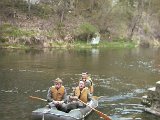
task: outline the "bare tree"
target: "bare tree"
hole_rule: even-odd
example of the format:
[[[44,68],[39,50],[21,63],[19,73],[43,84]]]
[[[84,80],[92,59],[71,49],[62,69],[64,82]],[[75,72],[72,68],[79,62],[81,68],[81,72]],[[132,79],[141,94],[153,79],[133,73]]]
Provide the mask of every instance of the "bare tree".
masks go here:
[[[131,22],[130,27],[130,32],[128,36],[128,39],[131,40],[132,40],[132,38],[136,29],[137,26],[138,28],[138,24],[139,24],[142,17],[142,13],[144,9],[144,5],[142,0],[140,1],[138,1],[137,10],[138,10],[136,15],[133,15],[133,16],[130,22]],[[135,13],[135,12],[134,11],[134,13]]]
[[[31,16],[31,0],[28,0],[28,18],[32,17]]]

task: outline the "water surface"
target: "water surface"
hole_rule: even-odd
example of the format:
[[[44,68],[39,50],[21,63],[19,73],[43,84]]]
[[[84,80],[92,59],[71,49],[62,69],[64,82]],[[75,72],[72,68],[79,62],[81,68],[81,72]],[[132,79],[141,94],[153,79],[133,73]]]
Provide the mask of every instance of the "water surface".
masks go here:
[[[149,87],[155,86],[155,83],[160,80],[160,49],[153,48],[151,49],[140,48],[132,49],[98,49],[95,48],[91,49],[72,50],[56,49],[34,50],[7,50],[1,49],[0,52],[0,115],[2,120],[30,120],[32,110],[45,106],[45,102],[37,100],[29,99],[30,95],[39,97],[46,98],[47,90],[52,84],[51,80],[59,77],[63,80],[68,92],[72,92],[71,91],[72,86],[76,86],[79,79],[82,71],[87,71],[90,73],[93,80],[94,81],[95,91],[94,95],[98,96],[102,96],[99,100],[99,105],[97,109],[111,117],[114,120],[158,120],[159,118],[151,114],[147,113],[142,110],[143,106],[141,104],[141,96],[145,95]],[[98,115],[93,113],[86,118],[86,120],[101,120]]]

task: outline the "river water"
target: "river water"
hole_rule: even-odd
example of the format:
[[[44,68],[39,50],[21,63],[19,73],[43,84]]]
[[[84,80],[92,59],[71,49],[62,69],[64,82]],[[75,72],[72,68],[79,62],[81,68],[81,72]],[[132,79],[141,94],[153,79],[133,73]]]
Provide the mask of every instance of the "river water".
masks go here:
[[[99,105],[97,109],[111,117],[114,120],[159,120],[159,117],[150,114],[143,111],[143,107],[141,104],[141,97],[147,93],[147,89],[154,86],[156,82],[160,80],[160,49],[154,48],[115,49],[98,49],[95,48],[91,49],[78,49],[74,50],[56,49],[32,50],[27,50],[1,49],[0,52],[0,120],[31,120],[31,112],[36,109],[45,106],[45,102],[38,100],[34,100],[29,98],[30,95],[37,96],[42,98],[46,98],[47,90],[52,84],[51,80],[59,77],[63,80],[68,92],[71,92],[72,86],[76,86],[79,79],[82,71],[87,71],[90,73],[94,83],[95,90],[94,95],[102,97],[99,100]],[[101,120],[98,115],[93,112],[85,120]]]

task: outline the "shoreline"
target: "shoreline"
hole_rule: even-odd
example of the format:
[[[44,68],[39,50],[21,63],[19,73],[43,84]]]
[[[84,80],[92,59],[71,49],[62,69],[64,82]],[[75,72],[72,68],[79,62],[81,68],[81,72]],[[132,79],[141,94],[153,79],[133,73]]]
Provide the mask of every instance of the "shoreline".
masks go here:
[[[9,44],[0,44],[0,48],[15,49],[42,49],[49,48],[47,49],[54,48],[61,48],[68,49],[72,48],[74,49],[79,48],[83,49],[98,48],[134,48],[138,46],[139,45],[133,44],[135,43],[123,42],[109,42],[101,41],[99,44],[95,45],[91,45],[90,43],[80,42],[75,42],[71,43],[63,42],[59,43],[55,42],[49,43],[47,46],[44,42],[44,44],[36,45],[37,44],[30,45],[14,44],[15,45]]]

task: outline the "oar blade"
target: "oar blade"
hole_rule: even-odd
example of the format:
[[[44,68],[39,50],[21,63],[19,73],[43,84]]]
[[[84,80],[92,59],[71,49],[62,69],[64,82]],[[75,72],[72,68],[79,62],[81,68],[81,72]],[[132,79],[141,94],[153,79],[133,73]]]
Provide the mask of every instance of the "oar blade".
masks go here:
[[[107,115],[101,112],[94,108],[93,108],[84,102],[79,99],[77,100],[89,107],[96,112],[97,112],[97,114],[105,120],[111,120]]]
[[[98,100],[104,96],[92,96],[93,99]]]
[[[33,96],[29,96],[29,98],[35,99],[47,102],[47,100],[45,99]]]
[[[96,111],[99,116],[105,120],[111,120],[111,118],[110,118],[105,114],[99,111]]]

